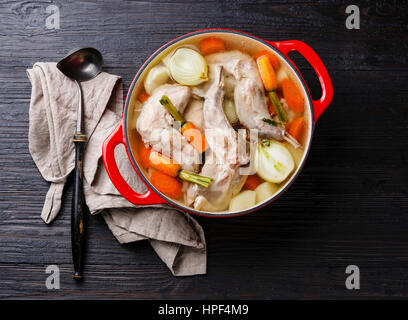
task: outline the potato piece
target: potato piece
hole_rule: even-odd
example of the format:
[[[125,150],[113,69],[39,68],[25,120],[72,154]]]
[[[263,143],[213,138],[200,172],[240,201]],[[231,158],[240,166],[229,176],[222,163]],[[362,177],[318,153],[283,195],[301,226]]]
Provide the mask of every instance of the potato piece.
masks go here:
[[[277,184],[274,184],[269,182],[265,182],[261,184],[255,189],[256,195],[256,203],[260,203],[268,199],[269,199],[278,191],[279,187]]]
[[[167,67],[161,64],[159,64],[152,68],[147,75],[144,82],[145,91],[150,95],[151,95],[154,89],[165,83],[169,80],[169,75]]]
[[[285,79],[289,78],[287,73],[283,67],[280,67],[277,73],[277,80],[280,87],[282,81]]]
[[[304,149],[302,148],[296,148],[291,144],[290,143],[285,141],[283,143],[291,154],[295,162],[295,167],[298,167],[303,157],[304,153]],[[303,141],[298,141],[303,145],[306,143]]]
[[[256,191],[246,190],[237,195],[231,199],[229,207],[229,211],[233,212],[238,211],[244,210],[251,207],[255,205],[256,201]]]
[[[224,112],[228,120],[231,124],[235,124],[239,122],[239,119],[236,112],[235,105],[233,101],[228,99],[225,99],[223,105]]]
[[[234,97],[234,94],[237,81],[233,75],[228,74],[224,76],[224,86],[225,98],[233,101]]]

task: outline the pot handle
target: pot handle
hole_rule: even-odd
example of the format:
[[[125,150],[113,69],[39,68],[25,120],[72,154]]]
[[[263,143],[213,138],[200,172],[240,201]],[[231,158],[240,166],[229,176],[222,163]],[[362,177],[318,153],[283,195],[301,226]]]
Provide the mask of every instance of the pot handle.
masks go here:
[[[325,109],[328,107],[332,100],[333,96],[333,85],[327,70],[322,61],[315,51],[309,46],[305,43],[301,41],[295,40],[288,40],[290,41],[268,42],[275,47],[280,51],[294,64],[288,56],[289,52],[295,51],[299,52],[310,64],[313,68],[317,75],[321,86],[322,92],[322,97],[318,100],[312,100],[314,112],[315,123]]]
[[[121,175],[116,162],[114,154],[115,147],[119,144],[123,144],[128,152],[125,140],[123,134],[123,119],[114,130],[103,143],[102,152],[104,164],[109,177],[113,184],[122,195],[130,202],[137,205],[148,205],[152,204],[167,203],[164,199],[147,186],[148,190],[145,194],[136,193],[127,183]]]

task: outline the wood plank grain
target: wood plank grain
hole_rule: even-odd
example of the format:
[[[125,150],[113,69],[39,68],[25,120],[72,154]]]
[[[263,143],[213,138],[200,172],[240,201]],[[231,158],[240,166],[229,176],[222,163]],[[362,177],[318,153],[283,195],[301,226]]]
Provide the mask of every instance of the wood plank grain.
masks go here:
[[[408,30],[408,10],[403,2],[397,7],[387,7],[379,1],[353,1],[361,8],[361,29],[352,31],[344,27],[346,1],[248,1],[98,1],[53,1],[61,11],[61,30],[47,30],[44,25],[49,1],[6,1],[0,4],[0,202],[0,299],[65,299],[72,298],[147,299],[172,298],[185,299],[232,298],[385,298],[407,296],[408,228],[407,147],[408,103],[408,44],[405,40]],[[325,62],[334,83],[335,96],[332,104],[319,120],[309,158],[303,172],[290,190],[273,204],[256,213],[234,219],[198,219],[205,229],[208,245],[208,274],[204,276],[174,278],[145,241],[121,246],[106,227],[101,216],[90,217],[88,232],[89,238],[85,281],[81,286],[71,280],[70,233],[70,211],[71,187],[67,189],[60,217],[48,227],[41,221],[40,214],[48,183],[43,181],[28,151],[28,111],[31,87],[24,71],[38,61],[56,61],[72,48],[90,44],[104,52],[105,71],[123,76],[126,90],[136,71],[151,52],[175,37],[194,30],[212,27],[233,28],[251,33],[268,40],[300,39],[314,48]],[[350,264],[359,265],[362,276],[361,291],[352,292],[345,289],[345,267]],[[318,97],[320,90],[313,71],[303,58],[295,54],[293,58],[307,81],[314,97]],[[61,269],[61,289],[50,291],[45,288],[45,266],[56,263]]]

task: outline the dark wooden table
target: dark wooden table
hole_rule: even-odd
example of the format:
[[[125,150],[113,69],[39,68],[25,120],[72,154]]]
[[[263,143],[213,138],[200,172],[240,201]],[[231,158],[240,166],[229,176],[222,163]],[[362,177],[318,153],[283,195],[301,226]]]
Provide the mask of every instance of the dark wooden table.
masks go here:
[[[66,299],[99,298],[178,298],[182,299],[233,298],[243,299],[298,298],[387,298],[408,296],[408,153],[407,149],[408,133],[408,1],[350,1],[359,5],[361,13],[361,30],[348,30],[345,26],[347,1],[186,1],[36,1],[2,0],[0,8],[0,298]],[[249,32],[267,40],[301,39],[314,48],[325,62],[334,83],[335,96],[332,104],[319,120],[309,158],[303,173],[286,195],[260,212],[233,219],[215,219],[197,218],[205,229],[208,245],[208,275],[174,278],[145,241],[121,246],[115,239],[100,216],[89,218],[89,241],[85,281],[80,286],[71,279],[70,210],[71,188],[67,190],[62,213],[50,227],[39,218],[48,185],[41,177],[28,151],[28,115],[31,86],[24,71],[38,61],[56,61],[74,47],[90,44],[103,52],[106,71],[123,77],[126,91],[135,72],[152,51],[177,36],[194,30],[211,27],[227,27]],[[316,77],[304,59],[295,54],[293,58],[303,73],[315,98],[321,93]],[[55,263],[61,268],[61,290],[46,290],[45,267]],[[351,291],[345,288],[346,267],[352,264],[360,267],[362,289]],[[46,9],[52,2],[60,9],[60,30],[49,30],[45,27]]]

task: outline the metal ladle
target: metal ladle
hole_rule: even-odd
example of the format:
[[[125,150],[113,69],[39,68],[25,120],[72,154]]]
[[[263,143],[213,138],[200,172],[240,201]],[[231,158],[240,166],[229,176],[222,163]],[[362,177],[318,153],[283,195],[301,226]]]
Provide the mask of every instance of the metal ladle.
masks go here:
[[[90,47],[73,50],[64,58],[58,62],[57,67],[63,74],[75,81],[78,89],[78,97],[77,120],[76,131],[73,138],[75,145],[75,182],[72,201],[71,222],[71,233],[72,253],[74,269],[74,273],[73,278],[77,280],[82,279],[83,256],[85,240],[84,229],[84,215],[86,208],[83,190],[83,156],[84,146],[87,140],[87,136],[83,131],[83,123],[82,119],[83,109],[82,92],[80,82],[89,80],[97,76],[102,70],[103,59],[101,53],[97,50]]]

